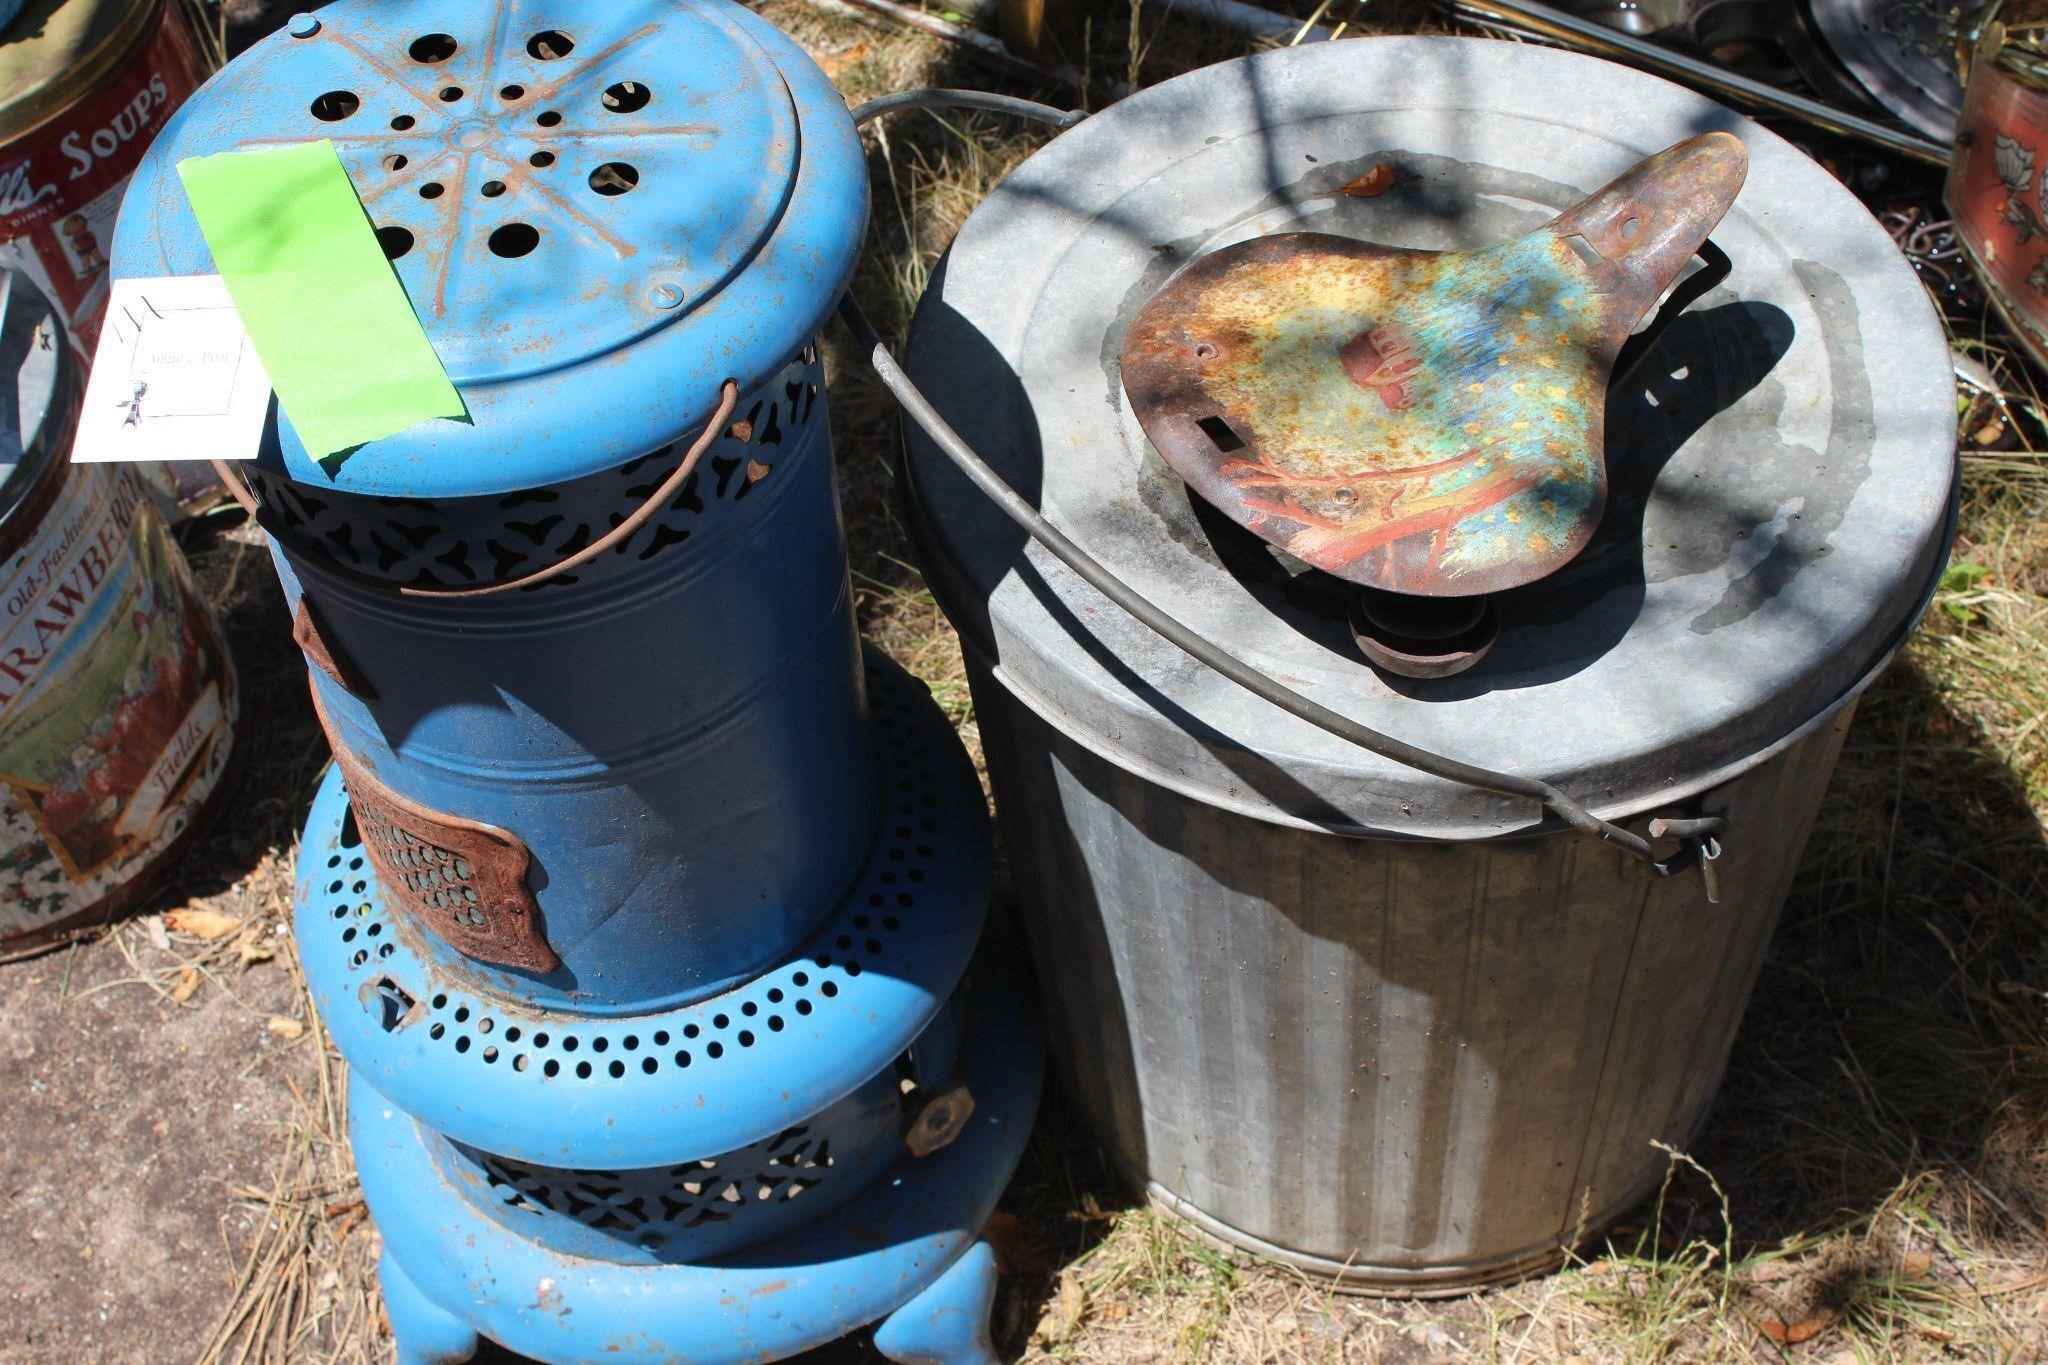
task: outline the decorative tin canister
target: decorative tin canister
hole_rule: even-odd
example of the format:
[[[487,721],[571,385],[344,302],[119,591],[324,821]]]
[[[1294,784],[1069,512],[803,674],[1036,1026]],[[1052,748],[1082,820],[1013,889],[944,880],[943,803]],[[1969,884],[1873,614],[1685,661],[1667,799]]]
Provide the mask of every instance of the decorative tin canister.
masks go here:
[[[2048,367],[2048,172],[2048,50],[2039,41],[2040,28],[2048,19],[2048,5],[1993,3],[1965,31],[1962,46],[1971,56],[1964,108],[1944,196],[1966,256],[2000,315],[2038,363]]]
[[[104,922],[147,896],[157,872],[200,827],[223,795],[237,702],[235,677],[207,608],[194,592],[188,568],[134,471],[120,466],[71,466],[67,460],[80,390],[75,357],[48,302],[21,275],[8,271],[0,314],[0,368],[18,401],[6,405],[0,452],[0,785],[0,953],[31,948]]]
[[[948,422],[1056,526],[1192,633],[1345,721],[1500,774],[1545,779],[1689,869],[1677,875],[1549,819],[1531,802],[1436,778],[1351,745],[1188,658],[1011,527],[924,434],[908,437],[911,502],[932,585],[963,635],[998,806],[1066,1082],[1129,1178],[1212,1234],[1359,1289],[1439,1293],[1540,1270],[1644,1195],[1704,1116],[1858,693],[1908,633],[1940,572],[1953,522],[1955,419],[1945,343],[1926,295],[1876,222],[1825,171],[1778,138],[1690,92],[1591,58],[1507,43],[1392,37],[1299,47],[1211,67],[1140,93],[1053,140],[976,210],[918,309],[906,367]],[[1596,273],[1676,227],[1654,207],[1572,207],[1651,153],[1728,155],[1708,129],[1734,133],[1748,153],[1748,181],[1711,237],[1730,267],[1605,397],[1607,492],[1575,557],[1486,599],[1455,596],[1458,567],[1543,556],[1580,483],[1444,524],[1430,513],[1497,449],[1511,461],[1571,400],[1572,291],[1520,267],[1476,293],[1493,314],[1428,346],[1390,332],[1379,295],[1347,291],[1352,263],[1427,261],[1383,247],[1486,252],[1568,231]],[[1402,569],[1405,603],[1489,603],[1500,623],[1492,649],[1455,676],[1403,677],[1361,654],[1345,535],[1294,537],[1318,496],[1359,514],[1378,493],[1279,448],[1258,411],[1308,433],[1320,404],[1372,417],[1458,411],[1467,454],[1394,485],[1367,570]],[[1203,383],[1172,407],[1145,381],[1151,356],[1184,343]],[[1269,269],[1263,288],[1218,300],[1221,265]],[[1200,435],[1234,493],[1181,475]],[[1233,397],[1240,342],[1262,348],[1267,372]]]
[[[867,205],[863,152],[843,100],[801,50],[746,9],[712,0],[632,6],[349,0],[301,17],[235,60],[174,118],[143,164],[117,231],[121,275],[203,274],[211,263],[173,169],[184,157],[287,140],[331,139],[467,410],[317,463],[281,418],[249,472],[227,475],[269,534],[336,762],[308,817],[295,925],[317,1006],[353,1073],[350,1122],[366,1194],[386,1241],[381,1271],[402,1361],[462,1359],[484,1336],[538,1359],[778,1359],[886,1317],[876,1339],[900,1360],[984,1361],[993,1260],[976,1237],[1029,1131],[1039,1071],[1030,1012],[1004,955],[975,960],[987,900],[988,832],[973,771],[932,700],[855,636],[817,337],[857,258]]]
[[[154,135],[205,77],[205,63],[171,0],[34,0],[0,36],[0,241],[0,262],[25,272],[58,305],[81,352],[90,355],[107,301],[107,269],[115,219],[130,176]]]

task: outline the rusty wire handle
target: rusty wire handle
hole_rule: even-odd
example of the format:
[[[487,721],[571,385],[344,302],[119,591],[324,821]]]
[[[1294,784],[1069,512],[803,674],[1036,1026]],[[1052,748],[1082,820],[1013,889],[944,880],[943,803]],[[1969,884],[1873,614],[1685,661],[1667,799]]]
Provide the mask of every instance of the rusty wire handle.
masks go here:
[[[329,571],[359,587],[398,596],[447,600],[485,597],[539,585],[589,563],[629,539],[681,489],[735,411],[739,392],[736,379],[723,381],[719,405],[675,468],[623,521],[589,545],[548,566],[506,581],[475,587],[428,587],[390,583],[339,562],[323,549],[314,549]],[[264,531],[283,544],[287,542],[231,463],[216,458],[211,462],[229,494]]]

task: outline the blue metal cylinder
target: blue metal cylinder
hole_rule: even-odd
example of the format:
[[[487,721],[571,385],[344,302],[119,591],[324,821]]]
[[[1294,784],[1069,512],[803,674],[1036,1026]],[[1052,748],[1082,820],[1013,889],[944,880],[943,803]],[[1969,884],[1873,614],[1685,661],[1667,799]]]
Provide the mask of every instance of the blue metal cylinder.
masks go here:
[[[785,955],[837,901],[869,846],[877,799],[815,339],[851,269],[866,216],[864,161],[845,104],[809,59],[764,21],[723,0],[505,9],[451,0],[426,5],[335,4],[236,61],[168,125],[136,178],[115,239],[116,276],[204,273],[213,267],[174,171],[183,158],[283,140],[331,139],[469,413],[467,420],[431,421],[325,461],[312,458],[282,415],[249,475],[312,669],[316,698],[357,803],[373,814],[372,860],[422,948],[483,985],[547,1006],[609,1015],[660,1009],[721,991]],[[493,596],[432,595],[522,580],[603,539],[645,505],[703,431],[711,442],[693,471],[631,535],[570,572]]]
[[[736,406],[752,437],[721,437],[669,508],[570,584],[475,599],[400,599],[332,568],[378,571],[384,543],[420,547],[383,572],[454,578],[503,570],[513,546],[544,559],[636,506],[667,456],[546,490],[450,503],[308,496],[297,484],[262,479],[262,498],[282,522],[303,521],[276,559],[294,610],[304,596],[319,613],[327,646],[352,661],[359,694],[321,670],[312,675],[333,740],[408,799],[518,834],[533,852],[533,889],[556,968],[509,979],[500,965],[476,963],[471,972],[541,1002],[593,1012],[656,1009],[718,991],[776,959],[834,904],[870,843],[876,797],[819,363],[811,349]]]

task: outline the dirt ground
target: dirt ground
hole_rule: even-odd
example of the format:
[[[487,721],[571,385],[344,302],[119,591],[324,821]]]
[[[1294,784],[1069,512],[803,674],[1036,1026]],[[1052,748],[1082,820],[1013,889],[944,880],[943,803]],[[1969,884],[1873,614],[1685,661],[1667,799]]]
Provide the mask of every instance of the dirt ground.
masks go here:
[[[1965,394],[1966,508],[1958,564],[1922,637],[1864,703],[1708,1128],[1660,1194],[1556,1276],[1440,1304],[1342,1299],[1299,1277],[1215,1251],[1120,1189],[1055,1088],[992,1234],[1004,1259],[997,1335],[1006,1359],[1085,1361],[2048,1361],[2048,648],[2048,433],[2034,381],[1976,304],[1944,297],[1955,344],[1996,376],[2000,401]],[[182,539],[242,673],[242,767],[231,813],[182,861],[144,913],[72,947],[0,967],[0,1362],[383,1361],[391,1358],[373,1277],[377,1235],[357,1196],[342,1133],[341,1070],[311,1014],[284,924],[298,827],[325,758],[268,560],[234,512],[185,526]],[[934,39],[831,15],[809,0],[759,0],[855,98],[921,84],[984,85],[1071,103],[1246,51],[1248,44],[1127,1],[1070,7],[1055,31],[1058,53],[1095,93],[993,71]],[[954,637],[916,574],[881,466],[893,420],[855,359],[834,349],[833,403],[863,629],[928,683],[979,754]],[[875,260],[857,286],[876,321],[898,328],[938,252],[983,192],[1039,138],[989,120],[903,119],[876,146]],[[1419,4],[1266,0],[1270,8],[1393,29],[1428,22]],[[227,41],[237,48],[303,4],[229,0]],[[1931,201],[1932,189],[1908,176],[1873,209]],[[819,1359],[875,1360],[858,1340]]]

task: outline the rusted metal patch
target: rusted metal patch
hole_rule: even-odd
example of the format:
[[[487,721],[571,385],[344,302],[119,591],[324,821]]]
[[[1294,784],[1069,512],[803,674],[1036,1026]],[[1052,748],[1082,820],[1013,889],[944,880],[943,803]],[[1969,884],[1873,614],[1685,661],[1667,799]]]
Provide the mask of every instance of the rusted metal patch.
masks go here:
[[[490,964],[537,972],[554,971],[561,961],[545,937],[540,911],[527,879],[532,859],[526,844],[508,831],[421,806],[384,785],[339,742],[315,692],[315,711],[328,737],[367,853],[391,910],[473,959]]]
[[[348,655],[334,644],[321,616],[308,597],[302,595],[294,612],[292,637],[311,664],[356,698],[366,701],[376,700],[376,693]]]
[[[1603,418],[1607,386],[1619,349],[1730,207],[1746,175],[1747,154],[1733,135],[1711,132],[1652,156],[1547,225],[1502,246],[1455,253],[1414,252],[1309,232],[1254,239],[1200,257],[1149,301],[1134,321],[1122,349],[1122,382],[1148,438],[1197,492],[1268,540],[1316,568],[1370,587],[1434,597],[1497,592],[1548,575],[1579,553],[1599,522],[1606,495]]]

